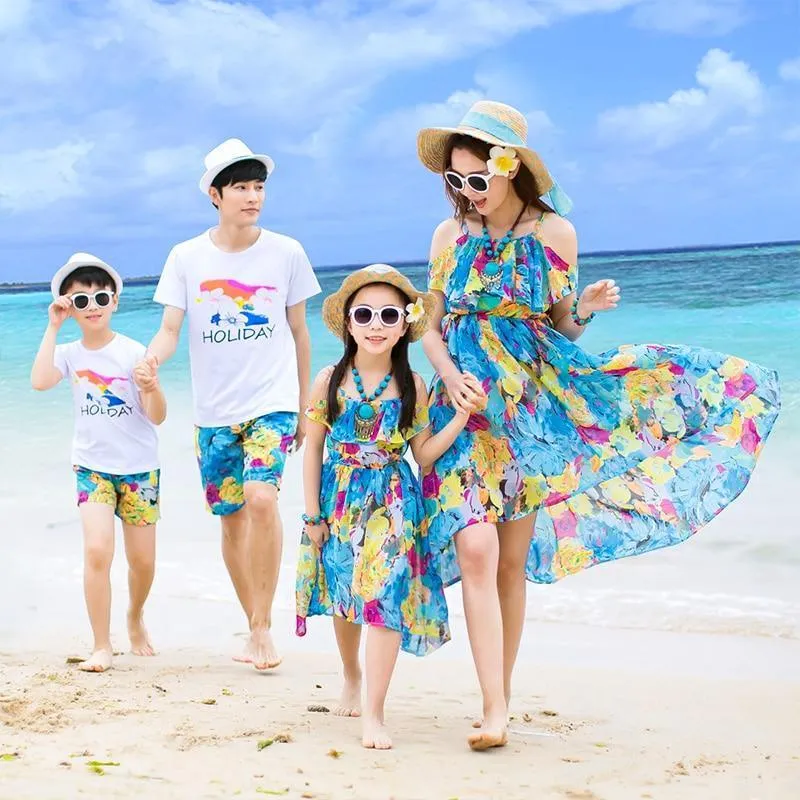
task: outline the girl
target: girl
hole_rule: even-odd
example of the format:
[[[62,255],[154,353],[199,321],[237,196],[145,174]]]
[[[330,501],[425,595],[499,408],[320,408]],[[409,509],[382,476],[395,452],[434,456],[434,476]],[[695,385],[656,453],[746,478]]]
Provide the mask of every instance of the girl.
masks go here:
[[[573,226],[563,218],[571,205],[536,153],[526,145],[527,121],[517,110],[497,102],[479,101],[456,127],[421,130],[417,147],[424,166],[441,176],[456,214],[436,228],[430,250],[429,287],[436,298],[432,324],[423,346],[438,373],[431,390],[431,427],[441,431],[476,397],[466,370],[478,376],[489,400],[423,480],[432,551],[446,586],[462,578],[465,614],[483,698],[483,722],[469,740],[478,749],[505,744],[511,677],[523,629],[526,606],[526,580],[550,583],[590,565],[682,542],[715,516],[744,489],[779,410],[777,374],[734,357],[684,346],[628,345],[595,357],[574,344],[596,313],[616,307],[620,293],[612,281],[600,281],[577,293],[577,241]]]
[[[318,374],[312,389],[304,462],[305,524],[300,550],[297,585],[297,634],[305,635],[307,615],[333,614],[336,638],[343,664],[344,683],[338,715],[361,715],[360,625],[368,625],[366,652],[367,703],[363,716],[363,747],[388,750],[392,743],[384,725],[384,703],[399,648],[420,656],[433,651],[449,639],[447,609],[441,581],[431,568],[421,490],[404,455],[408,444],[421,468],[428,467],[451,445],[468,420],[470,410],[480,404],[482,392],[476,379],[466,376],[475,393],[475,404],[466,404],[435,437],[428,428],[427,393],[423,380],[410,369],[408,346],[425,332],[434,298],[417,291],[405,276],[387,265],[371,265],[350,275],[323,306],[323,321],[346,344],[342,360]],[[327,441],[328,458],[323,465],[323,450]]]

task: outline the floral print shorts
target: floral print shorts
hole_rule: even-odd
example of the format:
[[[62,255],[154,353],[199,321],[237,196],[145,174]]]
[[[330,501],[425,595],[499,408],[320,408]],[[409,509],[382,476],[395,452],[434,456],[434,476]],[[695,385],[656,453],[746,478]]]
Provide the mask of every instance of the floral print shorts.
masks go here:
[[[244,506],[244,482],[251,481],[269,483],[279,488],[289,449],[293,442],[297,426],[298,414],[291,412],[274,412],[237,425],[216,427],[196,427],[195,432],[196,453],[207,504],[212,514],[222,516],[232,514]]]
[[[77,465],[73,467],[76,476],[77,488],[77,503],[79,507],[85,503],[100,503],[109,505],[114,509],[116,514],[124,523],[140,527],[156,524],[160,516],[159,503],[160,471],[156,470],[140,473],[119,475],[100,472]]]

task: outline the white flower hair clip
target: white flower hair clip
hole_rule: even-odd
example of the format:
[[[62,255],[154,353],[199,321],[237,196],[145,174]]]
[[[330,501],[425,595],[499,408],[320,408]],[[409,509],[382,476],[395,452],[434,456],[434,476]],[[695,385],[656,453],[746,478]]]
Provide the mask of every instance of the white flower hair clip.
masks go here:
[[[487,162],[487,167],[490,174],[506,177],[518,166],[519,162],[516,151],[510,147],[504,147],[496,145],[491,148],[489,152],[489,159]]]
[[[406,307],[406,318],[408,323],[414,323],[420,320],[423,316],[425,312],[424,305],[420,296],[414,303],[409,303]]]

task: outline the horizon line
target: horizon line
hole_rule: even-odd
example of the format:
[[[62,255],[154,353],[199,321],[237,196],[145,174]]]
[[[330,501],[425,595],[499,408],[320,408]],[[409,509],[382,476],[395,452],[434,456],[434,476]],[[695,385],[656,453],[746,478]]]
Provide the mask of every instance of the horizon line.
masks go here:
[[[800,245],[800,240],[780,240],[772,241],[729,244],[676,246],[672,247],[649,248],[626,250],[597,250],[584,253],[581,258],[633,255],[644,255],[660,253],[674,253],[746,249],[756,247],[766,247]],[[0,293],[47,291],[50,281],[42,280],[31,282],[0,282]],[[313,268],[315,272],[326,272],[363,267],[366,263],[357,263],[326,265]],[[160,275],[144,275],[123,278],[125,283],[133,285],[145,285],[156,282]],[[427,263],[427,259],[422,260],[414,260],[394,261],[393,265],[399,267],[421,265]]]

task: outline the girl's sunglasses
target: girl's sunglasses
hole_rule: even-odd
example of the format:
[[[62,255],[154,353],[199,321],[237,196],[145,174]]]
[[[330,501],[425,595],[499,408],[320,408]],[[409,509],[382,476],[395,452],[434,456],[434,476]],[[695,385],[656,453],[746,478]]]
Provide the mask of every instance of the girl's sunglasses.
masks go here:
[[[457,191],[463,192],[467,185],[473,191],[477,193],[484,194],[489,191],[491,179],[496,176],[492,173],[473,173],[463,176],[452,170],[447,170],[444,174],[445,179],[451,187]]]
[[[396,306],[389,305],[376,309],[367,305],[359,305],[350,309],[349,316],[355,325],[362,327],[370,326],[377,315],[381,324],[385,327],[395,327],[404,317],[404,309]]]
[[[84,310],[89,307],[90,302],[93,300],[97,308],[104,308],[110,305],[114,293],[107,290],[100,290],[91,294],[82,292],[75,293],[70,296],[70,300],[73,306],[78,310]]]

